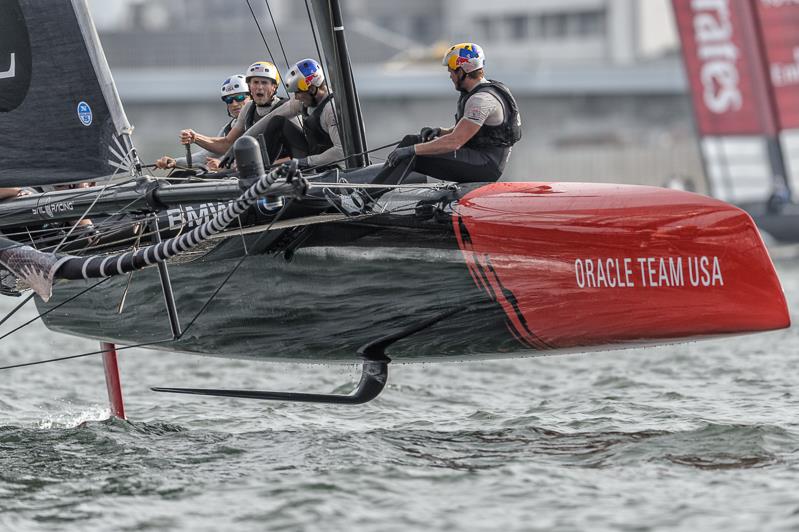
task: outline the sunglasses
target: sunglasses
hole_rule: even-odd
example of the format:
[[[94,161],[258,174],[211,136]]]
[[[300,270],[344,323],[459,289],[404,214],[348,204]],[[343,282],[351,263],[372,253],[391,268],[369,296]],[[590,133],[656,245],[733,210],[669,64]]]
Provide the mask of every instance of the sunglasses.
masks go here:
[[[222,99],[226,104],[230,104],[234,102],[234,101],[238,102],[242,102],[248,98],[248,94],[239,94],[235,95],[230,95],[222,97]]]

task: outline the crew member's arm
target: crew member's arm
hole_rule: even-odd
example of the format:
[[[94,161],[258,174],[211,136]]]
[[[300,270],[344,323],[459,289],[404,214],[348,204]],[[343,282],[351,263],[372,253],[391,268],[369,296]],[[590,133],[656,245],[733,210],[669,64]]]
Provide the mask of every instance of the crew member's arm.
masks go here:
[[[478,93],[470,97],[466,103],[463,116],[449,133],[442,130],[441,136],[429,142],[414,145],[414,152],[418,155],[434,155],[454,152],[461,148],[475,135],[491,116],[501,113],[501,104],[495,97],[485,94]]]
[[[218,153],[226,153],[236,140],[243,134],[242,130],[234,126],[225,137],[212,137],[200,134],[190,129],[182,130],[180,134],[180,142],[183,144],[190,144],[195,143],[209,152]]]
[[[270,118],[277,116],[293,117],[301,114],[303,110],[302,102],[292,99],[274,109],[249,128],[245,133],[249,136],[255,137],[257,138],[259,134],[263,134],[269,122]],[[243,116],[244,110],[242,110],[242,114],[239,116]]]
[[[193,164],[207,165],[209,160],[224,155],[224,152],[220,153],[208,151],[207,149],[200,149],[202,150],[192,151],[192,158]],[[176,167],[176,165],[180,166],[184,166],[187,164],[187,160],[186,156],[175,158],[164,156],[156,162],[157,167],[163,169]],[[223,126],[217,134],[217,138],[224,138],[226,126]],[[233,127],[238,123],[234,120]]]
[[[321,124],[324,131],[330,136],[333,146],[319,154],[311,155],[306,158],[308,166],[312,167],[323,166],[339,162],[345,157],[333,105],[331,101],[325,108],[321,117]]]
[[[180,139],[181,144],[190,144],[195,143],[202,148],[209,152],[216,154],[225,154],[239,137],[244,133],[243,128],[243,118],[241,120],[237,120],[229,132],[226,136],[217,136],[213,137],[200,134],[190,129],[181,130]],[[243,108],[239,116],[244,117],[249,113],[250,106],[255,104],[250,101]]]
[[[461,119],[456,126],[447,133],[442,130],[442,135],[429,142],[414,145],[416,155],[434,155],[448,153],[458,150],[472,138],[479,130],[481,125],[466,119]]]
[[[29,190],[18,188],[0,188],[0,200],[28,195],[31,193]]]

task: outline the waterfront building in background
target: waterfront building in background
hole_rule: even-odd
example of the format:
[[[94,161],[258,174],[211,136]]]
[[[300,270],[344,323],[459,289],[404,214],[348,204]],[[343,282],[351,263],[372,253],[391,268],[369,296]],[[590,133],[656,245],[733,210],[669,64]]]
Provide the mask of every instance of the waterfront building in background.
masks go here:
[[[492,75],[511,84],[525,120],[523,139],[505,173],[508,179],[547,178],[661,184],[676,175],[689,176],[704,190],[701,164],[669,0],[494,0],[489,7],[475,0],[408,0],[399,7],[394,0],[341,0],[348,21],[347,36],[370,146],[387,144],[428,123],[449,123],[452,87],[437,75],[441,57],[450,43],[473,38],[492,50],[490,65]],[[250,58],[254,52],[265,55],[265,45],[244,0],[120,0],[114,3],[91,1],[106,54],[136,129],[137,142],[143,155],[160,155],[175,139],[164,134],[163,120],[174,122],[174,128],[215,129],[222,118],[212,95],[220,78],[247,65],[230,63],[232,57]],[[283,53],[288,57],[318,57],[314,42],[284,28],[308,26],[304,1],[270,0],[271,18],[265,2],[250,2],[279,69],[288,68]],[[272,16],[281,32],[279,41],[273,28]]]

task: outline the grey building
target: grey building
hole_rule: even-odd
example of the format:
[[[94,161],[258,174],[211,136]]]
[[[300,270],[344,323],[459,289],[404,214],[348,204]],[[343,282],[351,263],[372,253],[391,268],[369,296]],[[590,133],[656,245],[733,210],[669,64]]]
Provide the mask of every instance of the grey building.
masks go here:
[[[676,50],[676,38],[668,0],[491,0],[417,0],[341,0],[370,146],[383,145],[425,125],[451,125],[456,95],[439,59],[451,42],[476,41],[487,51],[489,76],[507,82],[520,102],[525,136],[516,147],[506,174],[509,179],[608,181],[659,184],[676,174],[698,177],[702,174],[685,80]],[[258,26],[245,1],[213,0],[130,0],[113,4],[117,17],[97,17],[101,38],[132,122],[137,126],[136,141],[144,157],[151,159],[166,153],[178,153],[177,132],[186,126],[205,132],[216,131],[226,118],[217,94],[218,85],[225,76],[242,71],[251,61],[271,58],[282,71],[294,59],[317,56],[304,1],[270,0],[271,17],[263,1],[250,1]],[[102,16],[112,9],[108,2],[96,2]],[[273,17],[280,32],[279,39],[272,24]]]

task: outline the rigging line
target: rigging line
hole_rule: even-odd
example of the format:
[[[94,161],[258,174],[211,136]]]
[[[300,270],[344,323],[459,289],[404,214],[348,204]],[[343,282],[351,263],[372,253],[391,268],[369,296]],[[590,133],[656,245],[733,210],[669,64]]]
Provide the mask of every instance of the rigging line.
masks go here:
[[[77,294],[56,305],[39,315],[0,337],[0,341],[5,338],[36,321],[40,319],[44,316],[77,298],[87,292],[111,278],[112,277],[107,277],[88,287]]]
[[[342,159],[336,160],[308,168],[307,170],[314,170],[319,168],[328,166],[336,164],[342,162],[344,162],[351,157],[355,157],[361,155],[367,154],[394,146],[400,143],[402,141],[396,141],[391,143],[375,148],[369,150],[365,150],[358,153],[355,153]]]
[[[274,55],[271,51],[264,33],[252,7],[250,0],[246,0],[249,9],[266,48],[270,59],[273,64],[275,62]],[[287,85],[285,83],[281,76],[281,81],[283,81],[281,85],[285,90],[288,97],[290,98]]]
[[[123,235],[126,231],[135,227],[141,221],[135,221],[134,223],[116,224],[112,225],[94,226],[96,232],[92,234],[81,236],[70,241],[71,244],[78,244],[84,241],[88,243],[96,237],[103,239],[107,239],[116,235]],[[34,247],[40,251],[45,252],[54,246],[54,242],[60,238],[58,235],[45,235],[33,241]],[[111,245],[116,245],[132,238],[126,237],[115,241],[111,240],[103,243],[98,242],[96,246],[89,246],[83,250],[97,249]],[[17,246],[10,246],[9,249],[16,247],[20,247],[24,245],[18,243]],[[53,229],[48,230],[53,232]]]
[[[29,229],[24,233],[9,233],[4,236],[20,236],[26,234],[30,237],[32,245],[41,251],[46,251],[53,246],[52,242],[61,238],[57,235],[52,235],[48,236],[46,233],[51,233],[58,229],[50,228],[48,229],[37,229],[32,232],[42,234],[45,236],[34,238]],[[110,222],[106,219],[97,224],[93,224],[94,229],[99,230],[104,230],[111,229],[112,231],[105,236],[120,233],[128,227],[132,227],[140,221],[138,220]],[[85,240],[89,241],[96,235],[82,236],[71,241],[73,243],[77,243]],[[14,246],[10,246],[6,249],[12,249],[16,247],[21,247],[28,244],[19,242]],[[141,200],[141,197],[122,207],[123,209],[132,205]],[[110,242],[103,245],[105,247],[114,243]],[[121,214],[119,213],[113,213],[110,215]],[[57,252],[56,248],[51,252]],[[90,249],[91,247],[85,248]]]
[[[0,321],[0,327],[10,318],[32,299],[35,294],[36,293],[32,292],[28,296],[11,311],[4,316]]]
[[[78,199],[83,196],[97,193],[97,191],[89,189],[76,189],[81,191],[67,196],[59,197],[59,201],[66,201]],[[20,208],[20,209],[0,214],[0,219],[11,216],[19,215],[25,212],[28,212],[28,208]],[[127,184],[135,180],[135,178],[130,178],[126,180],[118,182],[108,187],[109,189]],[[27,196],[23,196],[23,198],[34,199]],[[47,193],[38,193],[41,196]]]
[[[196,314],[189,322],[178,337],[178,340],[182,338],[199,318],[207,309],[216,296],[227,283],[233,275],[243,263],[246,258],[250,256],[245,247],[245,254],[237,262],[223,280]],[[293,198],[290,198],[284,205],[271,222],[266,231],[259,235],[251,247],[255,248],[262,238],[266,235],[268,230],[277,222],[293,202]]]
[[[95,234],[82,236],[71,241],[73,244],[85,240],[89,243],[96,236],[111,236],[123,232],[126,228],[131,228],[141,222],[141,220],[121,221],[114,222],[110,221],[106,219],[90,226],[95,230]],[[121,207],[124,209],[131,206],[140,201],[143,198],[138,198]],[[41,244],[54,239],[45,237],[38,240],[37,243]],[[51,245],[47,245],[39,249],[45,252]],[[107,231],[107,235],[100,235],[99,231]],[[53,254],[58,251],[59,244],[52,251]],[[83,250],[91,249],[91,245]],[[120,213],[112,213],[111,216]]]
[[[311,31],[313,36],[316,49],[319,60],[320,66],[323,62],[321,51],[317,37],[316,30],[313,17],[311,13],[309,5],[308,0],[304,0],[306,10],[311,28]],[[325,72],[325,78],[328,79],[328,77]]]
[[[78,220],[77,219],[69,230],[64,236],[60,243],[56,246],[53,252],[57,252],[79,225],[86,217],[91,210],[97,203],[106,191],[117,171],[109,177],[102,189],[97,194],[94,200],[85,210]]]
[[[135,240],[136,236],[127,236],[128,230],[134,230],[136,224],[129,226],[99,235],[88,235],[71,241],[70,243],[79,244],[85,240],[87,245],[78,252],[98,251],[110,248],[123,246],[128,242]],[[103,241],[103,239],[107,239],[116,235],[121,235],[125,236],[116,240],[109,240]],[[99,241],[95,243],[91,241],[95,236],[99,236]],[[35,244],[40,244],[46,240],[38,240]],[[38,247],[40,251],[48,247]]]
[[[50,363],[86,357],[110,352],[110,349],[97,351],[65,356],[30,362],[15,364],[4,366],[0,366],[0,370],[6,370]],[[120,347],[115,347],[114,350],[118,352],[124,350],[162,344],[170,341],[173,339],[169,339],[159,340],[126,346]]]
[[[280,37],[278,29],[270,7],[269,0],[265,0],[265,3],[276,34],[277,39],[285,62],[287,71],[288,71],[290,67],[281,38]]]
[[[314,20],[310,10],[308,0],[304,0],[305,5],[315,45],[320,66],[324,63],[317,35],[317,29],[314,23]],[[337,115],[336,105],[333,105],[332,108],[335,120],[340,134],[343,133],[340,128],[342,127],[342,123]],[[322,66],[326,81],[330,79],[325,67]],[[332,14],[330,14],[330,18],[332,21]],[[331,87],[329,83],[327,87]],[[356,156],[355,154],[350,156]],[[347,158],[344,159],[346,162]]]

